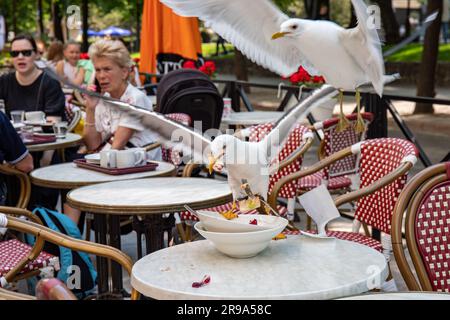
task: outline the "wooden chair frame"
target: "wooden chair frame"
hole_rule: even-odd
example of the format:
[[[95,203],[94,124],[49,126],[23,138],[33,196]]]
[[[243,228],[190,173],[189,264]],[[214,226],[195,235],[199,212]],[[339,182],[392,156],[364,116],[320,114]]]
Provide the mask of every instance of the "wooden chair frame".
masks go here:
[[[30,199],[31,193],[31,183],[29,178],[27,174],[9,165],[5,164],[0,164],[0,173],[11,176],[15,176],[19,180],[20,184],[20,195],[16,207],[26,209],[28,205]]]
[[[6,224],[4,227],[25,233],[34,235],[36,238],[36,244],[28,258],[37,257],[42,249],[45,241],[74,250],[88,253],[107,258],[115,261],[125,268],[131,277],[132,267],[133,263],[130,257],[121,251],[115,248],[82,240],[75,239],[66,235],[54,231],[41,225],[31,222],[8,216]],[[20,268],[16,267],[8,273],[5,278],[8,282],[12,279],[13,273],[17,273],[17,269],[21,270],[24,267]],[[134,288],[132,288],[131,297],[132,300],[137,300],[140,295]]]
[[[400,195],[394,211],[391,233],[394,256],[401,273],[409,290],[414,291],[433,291],[433,289],[415,239],[415,223],[418,210],[423,199],[427,194],[430,189],[443,182],[448,181],[447,170],[449,164],[443,163],[428,168],[416,175],[408,184]],[[408,252],[410,253],[413,264],[417,274],[417,280],[406,257],[402,239],[402,226],[405,218],[405,232]]]

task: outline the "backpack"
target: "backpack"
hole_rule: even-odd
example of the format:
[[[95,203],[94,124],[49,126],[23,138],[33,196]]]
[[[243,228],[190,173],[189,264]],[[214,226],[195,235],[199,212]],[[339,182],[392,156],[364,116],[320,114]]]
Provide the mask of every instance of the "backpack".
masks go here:
[[[192,69],[178,69],[167,74],[162,78],[158,86],[157,95],[157,111],[162,114],[179,113],[189,114],[193,122],[198,121],[202,121],[202,133],[211,128],[218,129],[221,121],[223,109],[223,100],[216,86],[207,75],[200,71]]]
[[[48,253],[59,257],[60,263],[60,269],[57,273],[56,277],[67,285],[76,296],[81,299],[93,293],[97,280],[97,273],[87,253],[72,250],[46,241],[43,250]],[[38,207],[32,211],[40,218],[44,225],[50,229],[77,239],[81,239],[80,231],[73,221],[65,215],[59,212],[50,210],[42,207]],[[35,236],[26,235],[26,240],[30,245],[34,245],[35,241]],[[79,270],[80,279],[73,278]]]

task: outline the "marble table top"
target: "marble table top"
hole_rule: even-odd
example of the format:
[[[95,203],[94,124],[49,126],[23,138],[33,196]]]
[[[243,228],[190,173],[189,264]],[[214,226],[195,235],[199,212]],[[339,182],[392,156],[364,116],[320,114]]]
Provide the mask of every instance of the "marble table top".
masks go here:
[[[89,212],[97,213],[124,214],[158,214],[185,211],[184,207],[185,203],[196,209],[206,208],[219,205],[224,204],[232,200],[231,191],[226,181],[219,181],[211,179],[201,178],[191,178],[167,177],[165,178],[157,178],[121,181],[98,184],[84,187],[70,191],[67,196],[68,203],[77,208]]]
[[[42,151],[53,150],[62,149],[78,145],[82,140],[82,136],[72,133],[67,133],[66,137],[63,139],[57,139],[55,142],[39,144],[31,145],[27,146],[27,149],[31,152],[38,152]]]
[[[221,123],[227,125],[255,125],[264,124],[270,122],[275,122],[283,116],[286,112],[266,111],[256,111],[252,112],[235,112],[231,113],[228,117],[222,118]]]
[[[188,243],[167,248],[153,253],[136,262],[132,270],[131,284],[139,292],[149,297],[157,299],[307,299],[332,299],[367,292],[383,282],[388,274],[387,262],[382,254],[368,247],[353,242],[335,239],[314,239],[296,235],[285,240],[272,241],[267,249],[255,257],[247,259],[233,259],[217,251],[209,241],[205,240]],[[206,274],[212,278],[208,285],[198,288],[193,288],[191,283],[201,281]]]
[[[400,292],[378,293],[373,293],[355,296],[347,297],[338,300],[450,300],[450,293],[426,292],[413,292]]]
[[[165,162],[158,162],[158,166],[156,170],[122,175],[111,175],[95,171],[77,167],[75,163],[67,163],[49,166],[37,169],[30,173],[30,177],[33,184],[44,187],[64,189],[72,189],[84,186],[106,182],[119,181],[145,178],[170,175],[176,169],[173,164]]]

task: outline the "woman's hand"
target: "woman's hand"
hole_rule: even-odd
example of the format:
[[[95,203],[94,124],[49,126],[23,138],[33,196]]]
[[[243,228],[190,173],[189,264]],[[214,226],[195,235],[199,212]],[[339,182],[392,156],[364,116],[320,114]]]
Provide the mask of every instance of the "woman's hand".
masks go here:
[[[85,101],[85,105],[87,109],[88,110],[95,111],[95,109],[100,99],[86,94],[83,94],[83,98]],[[87,88],[87,90],[95,92],[96,88],[96,86],[94,85],[89,85]]]

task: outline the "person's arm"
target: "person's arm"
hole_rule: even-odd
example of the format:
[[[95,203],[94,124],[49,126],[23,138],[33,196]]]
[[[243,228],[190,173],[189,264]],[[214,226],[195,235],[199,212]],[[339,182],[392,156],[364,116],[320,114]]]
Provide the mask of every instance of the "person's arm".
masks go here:
[[[41,95],[45,96],[41,99],[44,101],[44,111],[47,117],[59,117],[64,118],[65,101],[65,97],[59,82],[55,80],[48,77],[45,81],[45,85],[42,89]]]
[[[61,60],[57,62],[56,67],[56,73],[60,76],[64,78],[65,78],[64,71],[64,62],[65,61]]]
[[[125,127],[121,127],[119,126],[116,131],[114,137],[113,143],[112,145],[112,149],[120,150],[124,149],[126,145],[131,138],[135,132],[135,131],[136,130]]]
[[[16,167],[19,170],[25,172],[30,172],[33,168],[33,159],[29,152],[7,117],[2,113],[0,111],[0,150],[4,157],[4,160],[11,165]]]
[[[22,160],[18,162],[14,165],[14,167],[21,171],[26,173],[31,172],[34,168],[33,158],[32,158],[31,154],[27,154],[27,156]]]
[[[79,68],[76,75],[75,79],[73,79],[73,83],[79,86],[83,84],[85,75],[85,71],[84,68],[80,67]]]

